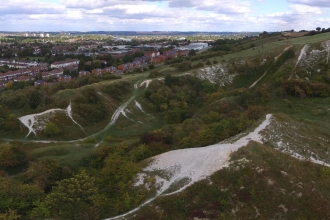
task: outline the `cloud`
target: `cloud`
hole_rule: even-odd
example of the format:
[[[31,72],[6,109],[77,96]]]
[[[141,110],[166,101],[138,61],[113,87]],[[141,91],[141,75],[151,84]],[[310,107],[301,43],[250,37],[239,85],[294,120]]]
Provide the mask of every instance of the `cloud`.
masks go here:
[[[10,1],[5,1],[1,2],[0,11],[0,15],[9,14],[18,14],[16,15],[23,14],[60,14],[64,13],[65,9],[65,7],[60,5],[42,2],[39,2],[35,0],[12,0]]]
[[[317,7],[330,8],[330,1],[328,0],[288,0],[289,3],[304,5],[312,6]]]
[[[193,8],[197,10],[213,11],[218,13],[225,14],[237,14],[248,13],[251,11],[250,7],[251,3],[249,1],[229,0],[224,0],[220,1],[216,0],[206,0],[202,1],[198,0],[133,0],[129,1],[125,0],[82,0],[78,1],[74,0],[60,0],[60,2],[69,8],[92,9],[107,7],[114,7],[118,5],[145,5],[149,2],[166,2],[170,8]]]

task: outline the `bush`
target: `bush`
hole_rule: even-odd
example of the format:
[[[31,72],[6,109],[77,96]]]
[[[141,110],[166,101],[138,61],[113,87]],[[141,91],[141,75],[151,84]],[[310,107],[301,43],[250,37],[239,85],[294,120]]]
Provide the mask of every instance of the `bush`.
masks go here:
[[[155,68],[155,65],[154,64],[150,64],[148,67],[150,71],[151,70]]]
[[[27,155],[21,148],[7,144],[3,144],[1,145],[0,146],[0,167],[4,167],[4,168],[17,166],[18,165],[26,163],[28,158],[27,159]]]
[[[149,75],[148,78],[153,78],[157,77],[161,75],[159,71],[157,70],[151,70]]]
[[[45,127],[43,132],[45,135],[49,137],[57,135],[60,133],[60,130],[58,126],[52,122],[48,122],[50,123],[47,123]]]

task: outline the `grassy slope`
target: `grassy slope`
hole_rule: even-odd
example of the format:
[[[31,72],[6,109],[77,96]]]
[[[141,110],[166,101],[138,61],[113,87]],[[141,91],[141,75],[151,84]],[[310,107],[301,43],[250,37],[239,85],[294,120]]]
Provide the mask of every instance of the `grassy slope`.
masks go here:
[[[296,219],[300,218],[323,219],[330,214],[328,200],[330,175],[319,166],[306,162],[299,161],[263,145],[252,143],[247,147],[243,148],[233,155],[233,161],[244,158],[253,162],[239,165],[233,164],[230,168],[222,170],[211,177],[211,185],[209,180],[202,181],[189,188],[185,192],[169,197],[163,197],[158,199],[151,205],[142,209],[134,219],[193,219],[193,217],[207,217],[213,219],[231,219],[236,218],[240,219],[253,218],[267,219],[272,218],[285,218]],[[36,159],[49,158],[57,160],[76,169],[80,166],[79,161],[93,151],[96,142],[102,140],[110,144],[128,141],[136,141],[140,134],[158,128],[162,125],[162,120],[156,116],[152,117],[147,116],[136,108],[133,101],[128,107],[134,114],[128,114],[135,122],[121,116],[117,124],[95,139],[89,142],[53,144],[37,144],[31,155]],[[323,126],[326,130],[330,130],[329,115],[329,99],[309,99],[303,100],[291,98],[284,99],[274,99],[269,106],[271,112],[283,112],[294,119],[309,123],[315,123],[316,133],[323,132],[318,130]],[[239,58],[248,58],[256,56],[263,56],[267,54],[278,55],[289,45],[296,45],[301,48],[303,44],[319,42],[330,39],[330,33],[280,41],[265,42],[261,40],[255,44],[264,46],[257,46],[254,50],[250,49],[216,58],[220,61]],[[145,79],[149,72],[141,74],[124,75],[123,79],[135,82]],[[147,113],[151,111],[151,107],[144,103],[142,97],[144,89],[138,89],[135,93],[136,99],[140,102]],[[59,91],[56,96],[72,99],[80,89]],[[162,66],[162,73],[173,73],[173,69],[167,66]],[[114,83],[111,80],[91,85],[96,88],[102,84]],[[319,212],[316,205],[322,208],[324,212]],[[287,177],[281,171],[288,173]],[[302,182],[302,188],[297,184]],[[32,142],[26,145],[34,145]],[[321,193],[325,193],[322,199]],[[232,210],[236,210],[234,215]],[[237,166],[241,167],[238,171]]]
[[[330,180],[330,169],[308,162],[300,161],[273,149],[276,145],[275,140],[270,140],[267,146],[251,142],[247,147],[243,148],[233,155],[232,161],[239,160],[245,158],[250,161],[243,165],[235,162],[227,169],[222,170],[215,174],[208,180],[197,183],[180,194],[159,198],[152,204],[141,209],[132,219],[194,219],[194,217],[212,219],[267,219],[271,218],[286,219],[328,219],[330,215],[329,203],[330,193],[328,185]],[[278,113],[275,117],[283,123],[282,128],[277,131],[285,133],[285,140],[291,144],[292,148],[304,156],[310,157],[310,152],[304,153],[306,147],[312,152],[317,152],[322,159],[329,160],[327,150],[329,146],[327,139],[330,133],[329,108],[329,98],[311,98],[303,100],[289,97],[283,99],[274,97],[269,106],[269,112]],[[224,56],[219,59],[244,58],[253,57],[264,54],[279,54],[289,45],[293,45],[298,50],[304,45],[324,41],[330,39],[330,33],[269,43],[269,45]]]
[[[219,219],[328,219],[330,215],[329,203],[330,199],[330,174],[329,169],[307,162],[300,161],[266,146],[255,143],[251,143],[246,147],[242,148],[233,154],[230,166],[218,172],[208,179],[195,184],[182,193],[166,197],[160,197],[151,205],[142,208],[132,219],[192,219],[196,218]]]

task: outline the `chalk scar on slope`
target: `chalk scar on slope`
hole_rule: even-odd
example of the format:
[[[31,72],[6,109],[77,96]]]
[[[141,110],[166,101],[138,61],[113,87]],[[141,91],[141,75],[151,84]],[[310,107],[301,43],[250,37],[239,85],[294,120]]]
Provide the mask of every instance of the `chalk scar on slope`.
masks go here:
[[[145,85],[145,89],[148,88],[149,84],[153,81],[150,79],[148,80],[146,80],[141,83],[140,86],[141,88],[144,84]]]
[[[25,138],[27,138],[32,132],[37,138],[36,130],[38,129],[34,128],[34,127],[38,121],[37,118],[39,116],[43,116],[48,114],[52,114],[56,112],[63,112],[67,114],[68,116],[72,121],[74,123],[77,125],[87,134],[81,125],[74,120],[72,116],[72,109],[71,102],[68,107],[65,109],[51,109],[41,113],[33,114],[20,117],[19,119],[29,130],[29,131]]]
[[[263,122],[252,132],[233,143],[220,143],[206,147],[176,150],[165,153],[152,158],[153,162],[142,171],[146,173],[157,171],[163,171],[169,175],[169,178],[165,179],[156,176],[156,184],[161,187],[157,192],[156,196],[129,212],[122,215],[106,219],[109,220],[113,220],[122,218],[139,210],[144,205],[148,204],[161,195],[165,196],[180,192],[182,191],[194,183],[210,176],[217,171],[228,165],[227,162],[229,161],[231,153],[248,144],[252,140],[262,143],[262,138],[259,134],[259,132],[265,129],[270,123],[272,115],[268,114]],[[185,179],[189,179],[189,182],[176,191],[165,194],[163,193],[170,188],[172,184]],[[141,176],[147,176],[146,174]]]

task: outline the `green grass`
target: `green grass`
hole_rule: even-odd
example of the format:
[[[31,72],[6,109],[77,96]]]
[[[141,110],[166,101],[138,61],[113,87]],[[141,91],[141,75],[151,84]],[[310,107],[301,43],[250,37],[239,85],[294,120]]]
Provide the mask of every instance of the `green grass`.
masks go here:
[[[78,170],[81,166],[81,160],[85,157],[91,154],[95,149],[94,144],[86,144],[76,143],[68,144],[70,143],[66,144],[48,144],[47,146],[39,148],[36,149],[31,152],[31,156],[36,159],[38,160],[47,159],[52,159],[58,161],[60,164],[68,166],[75,170]]]

